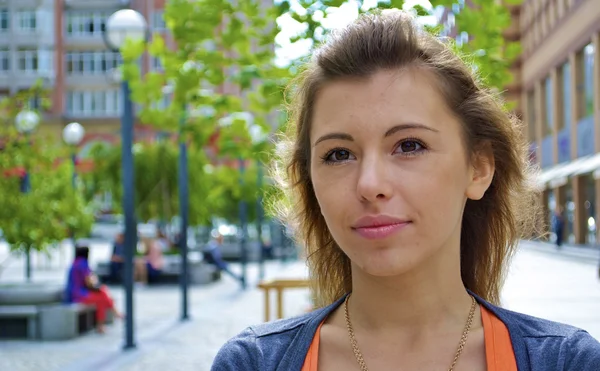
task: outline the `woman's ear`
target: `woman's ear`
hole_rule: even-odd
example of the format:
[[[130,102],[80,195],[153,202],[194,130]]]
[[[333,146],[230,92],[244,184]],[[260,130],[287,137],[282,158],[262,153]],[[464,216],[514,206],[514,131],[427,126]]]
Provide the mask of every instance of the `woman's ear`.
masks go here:
[[[473,155],[471,161],[470,181],[466,191],[466,198],[473,200],[480,200],[488,189],[493,179],[495,171],[495,161],[492,146],[490,142],[487,142],[482,145],[479,148]]]

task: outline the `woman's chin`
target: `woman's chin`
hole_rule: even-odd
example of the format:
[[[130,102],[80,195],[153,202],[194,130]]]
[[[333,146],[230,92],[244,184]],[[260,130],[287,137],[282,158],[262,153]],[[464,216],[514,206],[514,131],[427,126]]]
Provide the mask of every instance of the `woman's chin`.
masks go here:
[[[354,265],[366,274],[377,277],[389,277],[402,275],[413,270],[419,264],[413,259],[391,259],[366,259],[363,261],[358,261],[354,262]]]

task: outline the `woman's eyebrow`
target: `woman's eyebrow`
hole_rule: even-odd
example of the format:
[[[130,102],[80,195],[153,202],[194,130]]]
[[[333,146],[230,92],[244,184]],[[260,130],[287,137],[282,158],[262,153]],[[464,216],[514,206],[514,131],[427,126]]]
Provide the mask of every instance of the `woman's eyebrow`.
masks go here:
[[[383,138],[388,137],[402,130],[419,129],[427,130],[432,132],[439,133],[438,130],[426,125],[417,123],[406,123],[402,124],[396,125],[387,130]],[[324,141],[338,139],[336,140],[354,141],[354,138],[349,134],[341,132],[332,132],[334,133],[329,133],[322,136],[317,139],[314,144],[313,147]]]

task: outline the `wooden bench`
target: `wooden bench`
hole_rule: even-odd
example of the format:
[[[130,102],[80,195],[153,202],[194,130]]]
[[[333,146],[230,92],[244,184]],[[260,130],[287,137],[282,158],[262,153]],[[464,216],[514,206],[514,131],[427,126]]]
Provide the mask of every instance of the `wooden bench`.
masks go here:
[[[258,287],[264,291],[264,303],[265,307],[264,311],[265,317],[265,322],[270,321],[270,291],[274,289],[277,293],[277,318],[280,319],[284,318],[283,309],[283,292],[288,289],[307,288],[310,286],[310,282],[306,279],[277,279],[273,280],[263,281],[259,283]]]

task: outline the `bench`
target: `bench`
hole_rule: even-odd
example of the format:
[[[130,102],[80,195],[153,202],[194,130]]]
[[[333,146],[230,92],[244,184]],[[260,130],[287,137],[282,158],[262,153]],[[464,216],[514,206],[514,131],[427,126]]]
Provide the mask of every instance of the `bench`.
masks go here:
[[[38,316],[39,320],[39,339],[44,340],[60,340],[71,339],[78,336],[93,330],[96,326],[96,310],[94,306],[77,303],[59,304],[45,306],[40,308]]]
[[[216,267],[201,260],[188,260],[188,282],[191,284],[206,284],[211,283],[220,279],[220,272]],[[180,282],[181,266],[181,258],[176,255],[166,255],[164,258],[164,267],[159,275],[150,279],[149,284],[176,284]],[[99,262],[95,268],[95,272],[102,283],[119,283],[121,282],[110,282],[110,262]]]
[[[265,322],[270,321],[270,291],[274,289],[277,293],[277,318],[280,319],[284,318],[283,309],[283,292],[287,289],[306,288],[310,287],[310,281],[303,279],[277,279],[275,280],[263,281],[259,283],[258,287],[264,291],[264,308]]]
[[[69,339],[94,329],[96,325],[95,317],[96,311],[94,305],[74,304],[64,304],[63,299],[64,288],[60,285],[37,283],[24,283],[22,284],[10,284],[0,285],[0,338],[7,339],[33,339],[50,340]],[[112,320],[112,316],[107,316],[107,324]]]
[[[15,305],[13,306],[0,306],[0,339],[15,339],[19,338],[34,339],[38,339],[38,308],[34,305]]]

